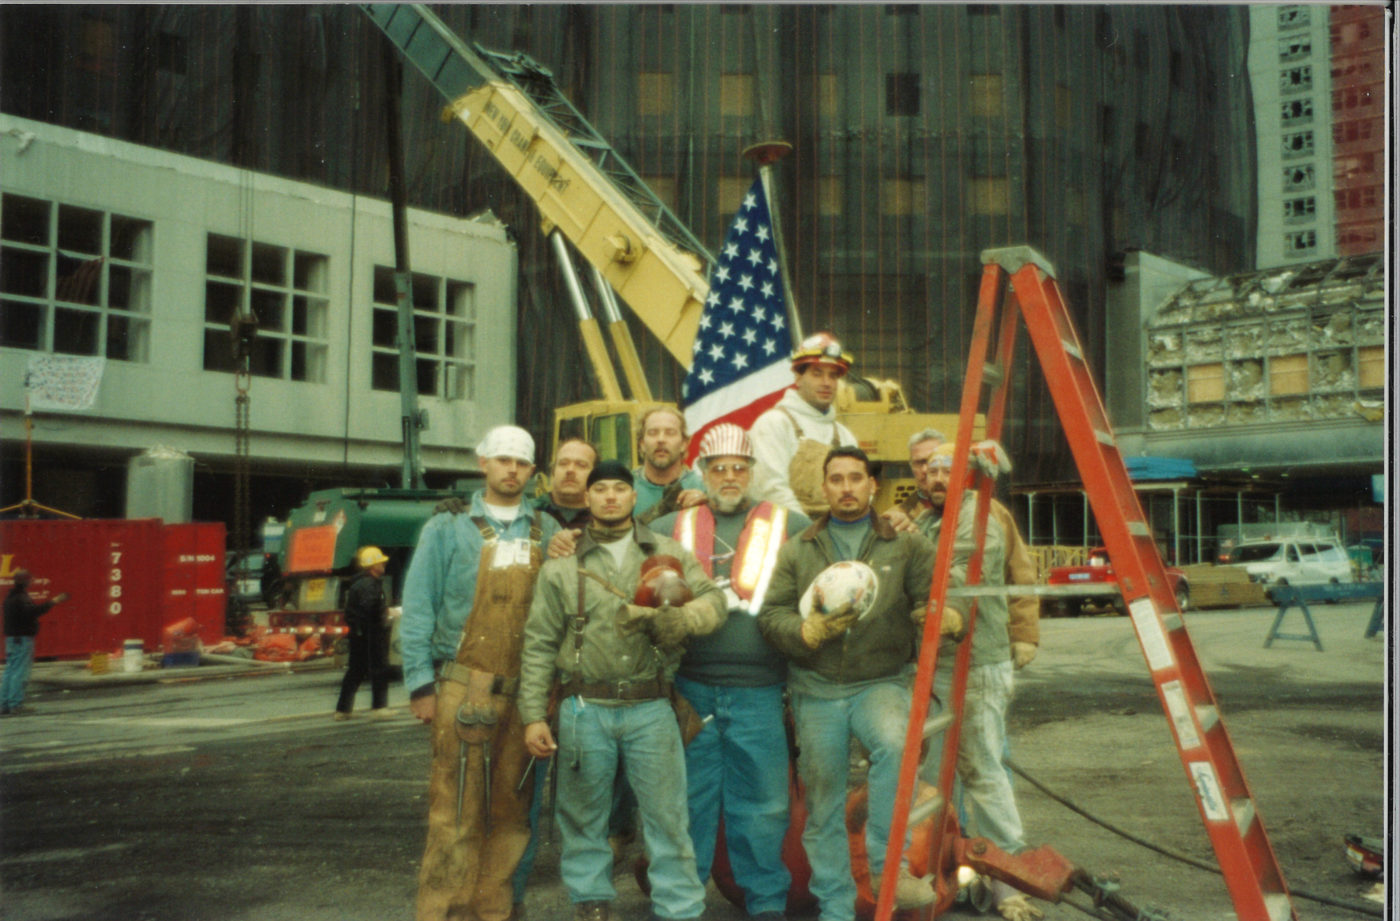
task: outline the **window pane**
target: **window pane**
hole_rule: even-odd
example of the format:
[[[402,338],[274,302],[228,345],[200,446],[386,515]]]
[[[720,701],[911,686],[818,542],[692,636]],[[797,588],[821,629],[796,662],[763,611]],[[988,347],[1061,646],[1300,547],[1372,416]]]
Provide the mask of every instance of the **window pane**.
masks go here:
[[[87,260],[77,259],[60,254],[58,260],[55,296],[57,300],[96,306],[100,304],[100,290],[103,261],[100,257]]]
[[[129,261],[149,264],[151,260],[151,248],[152,226],[150,222],[138,220],[114,214],[111,218],[111,230],[110,255],[115,258]]]
[[[55,308],[53,336],[53,352],[82,355],[96,355],[100,320],[100,315],[94,312]]]
[[[252,252],[251,275],[252,281],[283,286],[286,282],[286,252],[285,248],[254,242]]]
[[[41,336],[43,321],[43,309],[40,305],[16,301],[7,300],[0,303],[0,345],[28,349],[38,349],[41,345]]]
[[[300,252],[295,252],[294,257],[294,287],[300,290],[319,292],[325,292],[325,270],[327,261],[326,257],[320,255]]]
[[[278,339],[259,336],[253,343],[250,355],[249,367],[252,374],[260,376],[282,378],[284,341]]]
[[[434,359],[424,360],[420,359],[417,363],[417,390],[420,395],[432,395],[437,393],[437,363]]]
[[[240,286],[222,282],[206,281],[206,294],[205,321],[228,325],[233,315],[239,310],[241,290]]]
[[[412,276],[412,296],[413,308],[421,310],[438,310],[437,294],[438,288],[438,279],[432,276],[415,273]]]
[[[109,359],[135,361],[147,361],[149,325],[147,321],[134,319],[115,314],[109,314],[107,320],[107,332],[106,355]]]
[[[96,255],[102,253],[102,236],[103,214],[97,211],[64,205],[60,205],[58,223],[58,247],[63,249]]]
[[[434,355],[440,354],[440,345],[438,332],[439,324],[438,318],[432,317],[414,316],[415,347],[419,354]]]
[[[285,304],[286,296],[283,292],[254,288],[251,294],[250,306],[257,318],[260,334],[263,330],[282,332],[286,330]]]
[[[48,202],[17,195],[5,194],[2,201],[3,218],[0,222],[0,237],[6,240],[42,245],[49,244],[49,232],[50,205]]]
[[[751,116],[754,112],[754,75],[746,73],[731,73],[720,75],[720,114],[732,116]]]
[[[117,265],[111,265],[108,272],[108,307],[142,313],[149,312],[151,273],[145,270],[139,270]]]
[[[373,320],[372,339],[373,345],[391,348],[396,348],[397,333],[396,312],[392,310],[375,309],[373,313]]]
[[[209,234],[206,251],[206,274],[242,279],[242,268],[242,240],[215,234]]]
[[[6,247],[0,250],[0,289],[7,293],[38,297],[46,296],[48,265],[48,254],[43,252],[34,252]]]
[[[475,318],[474,285],[461,282],[447,281],[447,312],[456,317],[463,319],[470,320]]]

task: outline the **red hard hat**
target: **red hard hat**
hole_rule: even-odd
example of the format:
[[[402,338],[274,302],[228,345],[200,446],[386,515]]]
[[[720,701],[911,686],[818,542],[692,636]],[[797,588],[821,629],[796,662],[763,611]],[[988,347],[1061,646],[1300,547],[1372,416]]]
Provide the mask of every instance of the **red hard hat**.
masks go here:
[[[681,606],[694,598],[693,592],[684,580],[684,573],[680,560],[668,555],[657,555],[644,560],[641,569],[641,580],[632,602],[640,606],[654,608],[662,605]]]
[[[817,332],[803,340],[793,353],[791,361],[791,369],[797,373],[811,364],[826,364],[838,368],[843,374],[849,371],[853,361],[852,356],[843,350],[842,344],[830,332]]]

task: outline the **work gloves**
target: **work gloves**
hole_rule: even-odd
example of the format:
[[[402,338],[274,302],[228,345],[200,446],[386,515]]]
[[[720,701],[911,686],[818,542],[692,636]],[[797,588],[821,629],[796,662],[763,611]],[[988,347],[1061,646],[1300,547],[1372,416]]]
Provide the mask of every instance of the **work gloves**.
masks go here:
[[[655,608],[632,604],[625,604],[617,616],[618,631],[625,635],[644,629],[655,645],[662,648],[677,646],[690,636],[701,631],[706,611],[705,603],[694,599],[681,606],[662,605]]]
[[[1011,462],[999,442],[992,440],[984,440],[973,445],[969,455],[970,460],[986,477],[994,479],[1001,473],[1010,472],[1012,468]]]
[[[1023,641],[1012,641],[1011,646],[1011,652],[1014,669],[1020,669],[1029,664],[1036,656],[1038,649],[1036,644]]]
[[[964,627],[964,621],[962,613],[955,608],[945,605],[939,635],[961,640]],[[922,605],[911,611],[911,619],[922,628],[926,619],[926,607]]]
[[[455,515],[467,513],[470,509],[470,505],[460,497],[455,496],[451,496],[434,505],[433,512],[434,515],[446,512]]]
[[[820,595],[816,595],[813,599],[812,611],[801,623],[801,636],[804,643],[811,649],[816,649],[829,640],[843,633],[856,622],[858,616],[853,603],[848,602],[829,612],[823,612]]]

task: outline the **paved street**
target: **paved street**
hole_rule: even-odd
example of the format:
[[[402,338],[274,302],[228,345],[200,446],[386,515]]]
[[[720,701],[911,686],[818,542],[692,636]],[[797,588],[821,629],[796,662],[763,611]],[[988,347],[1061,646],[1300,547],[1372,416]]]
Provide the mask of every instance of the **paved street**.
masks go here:
[[[330,721],[339,672],[323,669],[193,681],[174,671],[161,683],[70,690],[36,682],[29,715],[0,720],[0,879],[5,921],[79,919],[255,921],[409,919],[426,809],[426,733],[409,719]],[[1187,620],[1289,884],[1353,903],[1368,886],[1345,866],[1341,837],[1348,832],[1380,835],[1384,805],[1385,640],[1362,638],[1369,605],[1336,605],[1314,609],[1326,652],[1295,640],[1260,648],[1274,612],[1265,609],[1193,613]],[[1013,758],[1039,781],[1101,818],[1198,859],[1214,859],[1127,618],[1045,620],[1042,654],[1021,674],[1011,721]],[[1090,872],[1120,875],[1125,897],[1184,921],[1234,917],[1223,882],[1111,836],[1018,779],[1017,792],[1031,844],[1050,844]],[[533,919],[567,919],[571,914],[557,874],[557,846],[551,840],[542,849],[527,902]],[[647,906],[627,873],[618,873],[618,915],[625,921],[644,919]],[[1298,914],[1304,921],[1365,916],[1299,899]],[[709,903],[715,921],[744,917],[712,888]],[[1067,905],[1046,906],[1051,920],[1086,917]],[[395,686],[390,703],[403,707],[404,690]],[[40,665],[40,677],[71,669]]]

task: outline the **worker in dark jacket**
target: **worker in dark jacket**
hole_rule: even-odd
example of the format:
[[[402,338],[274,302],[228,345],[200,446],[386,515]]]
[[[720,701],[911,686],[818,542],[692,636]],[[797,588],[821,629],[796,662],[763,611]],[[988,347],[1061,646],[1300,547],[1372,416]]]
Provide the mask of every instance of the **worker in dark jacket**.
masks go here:
[[[44,603],[34,601],[28,591],[32,575],[23,568],[13,573],[13,586],[4,603],[3,620],[5,638],[6,664],[0,683],[0,715],[9,715],[19,710],[23,701],[34,654],[34,644],[40,617],[56,605],[69,599],[68,593],[60,593]]]
[[[350,632],[349,639],[350,654],[348,668],[343,678],[334,717],[337,721],[349,719],[353,709],[355,697],[362,682],[368,677],[372,688],[371,716],[387,716],[388,678],[387,664],[388,632],[386,617],[386,601],[382,580],[389,559],[378,546],[366,546],[357,551],[356,561],[362,572],[348,588],[344,611],[345,620]]]

